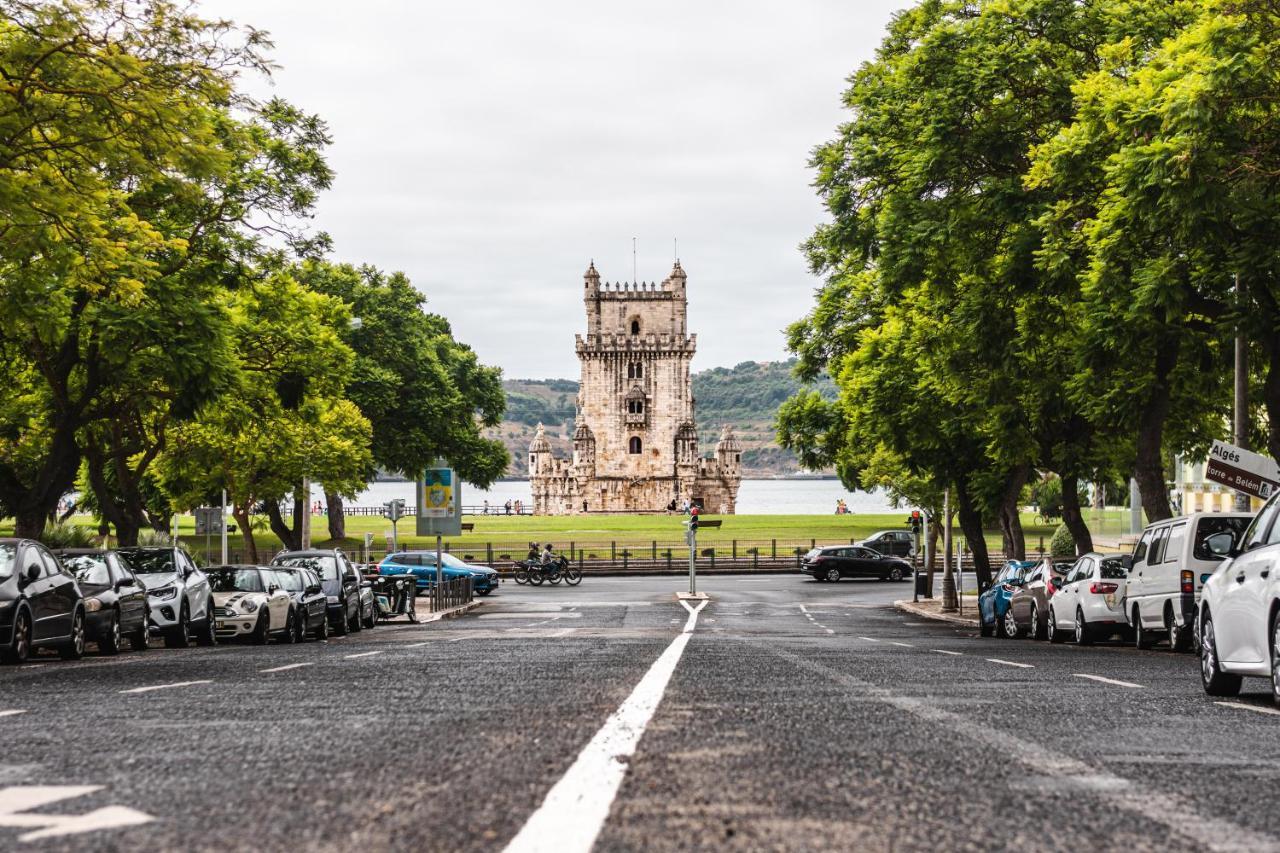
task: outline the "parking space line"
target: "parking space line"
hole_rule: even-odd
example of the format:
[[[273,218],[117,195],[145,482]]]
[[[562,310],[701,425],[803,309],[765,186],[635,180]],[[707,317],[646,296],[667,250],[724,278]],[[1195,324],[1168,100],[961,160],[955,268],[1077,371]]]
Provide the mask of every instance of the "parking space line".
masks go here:
[[[423,647],[429,645],[435,641],[425,641],[411,644],[405,647],[408,648],[418,648]]]
[[[195,680],[191,681],[187,681],[156,685],[135,688],[117,691],[121,694],[140,694],[159,690],[214,683],[211,680]]]
[[[1144,685],[1112,679],[1095,675],[1079,673],[1075,673],[1074,676],[1081,678],[1121,687],[1142,689]]]
[[[315,664],[312,662],[305,662],[286,665],[260,670],[259,673],[272,673],[285,671],[310,666]]]
[[[1034,665],[1010,661],[1002,659],[988,658],[986,661],[1002,665],[1020,668],[1034,668]]]
[[[360,658],[382,654],[383,650],[368,651],[370,652],[357,653],[344,656],[344,659],[349,659]]]
[[[1237,702],[1223,701],[1215,701],[1214,704],[1225,707],[1242,709],[1264,714],[1280,716],[1280,710],[1273,708],[1266,707]]]
[[[871,642],[880,642],[875,638],[861,636],[857,638],[859,639]]]
[[[952,651],[938,649],[934,649],[930,651],[942,654],[952,656],[963,656],[963,653]]]
[[[8,710],[0,710],[0,717],[5,717],[18,715],[23,714],[28,712],[24,709],[12,709]]]
[[[901,647],[913,648],[914,646],[911,644],[902,642],[894,641],[890,641],[890,644]]]

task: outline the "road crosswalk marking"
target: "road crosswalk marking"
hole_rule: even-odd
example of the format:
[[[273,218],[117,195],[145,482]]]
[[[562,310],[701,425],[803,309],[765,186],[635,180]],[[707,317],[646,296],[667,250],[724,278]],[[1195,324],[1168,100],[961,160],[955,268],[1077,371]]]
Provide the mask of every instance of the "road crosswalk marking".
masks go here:
[[[13,786],[0,789],[0,826],[31,830],[18,836],[18,840],[24,842],[148,823],[155,819],[150,815],[124,806],[107,806],[79,815],[49,814],[30,814],[31,810],[64,800],[84,796],[100,790],[102,786],[86,785],[82,786]]]

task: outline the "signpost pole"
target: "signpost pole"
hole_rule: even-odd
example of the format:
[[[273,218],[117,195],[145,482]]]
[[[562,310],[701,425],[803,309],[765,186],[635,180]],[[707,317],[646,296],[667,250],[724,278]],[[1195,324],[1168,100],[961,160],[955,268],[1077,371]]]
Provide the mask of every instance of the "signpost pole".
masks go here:
[[[441,594],[442,572],[442,535],[437,532],[436,539],[436,566],[435,589],[435,596],[434,609],[439,612],[442,599]]]
[[[228,561],[227,525],[226,521],[227,511],[227,500],[226,491],[224,487],[221,497],[221,523],[220,527],[221,535],[221,565],[226,565]]]
[[[1248,354],[1247,341],[1242,330],[1237,328],[1234,343],[1234,381],[1233,442],[1241,449],[1248,450]],[[1235,502],[1234,509],[1238,512],[1247,512],[1250,508],[1250,497],[1247,492],[1237,489],[1235,493]],[[1241,289],[1239,274],[1237,272],[1234,283],[1235,295],[1240,301]]]
[[[696,531],[692,530],[689,533],[689,591],[690,595],[696,595]]]

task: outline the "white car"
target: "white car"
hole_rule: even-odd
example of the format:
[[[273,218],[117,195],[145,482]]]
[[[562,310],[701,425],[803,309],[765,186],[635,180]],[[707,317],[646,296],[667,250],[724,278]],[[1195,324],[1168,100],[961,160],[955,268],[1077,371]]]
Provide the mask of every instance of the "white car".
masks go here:
[[[1077,644],[1082,645],[1128,631],[1124,608],[1127,574],[1121,554],[1105,554],[1092,552],[1079,557],[1049,601],[1046,634],[1050,642],[1062,643],[1071,635]]]
[[[255,566],[221,566],[206,570],[213,594],[218,639],[248,636],[256,644],[265,644],[273,634],[286,642],[293,642],[297,635],[295,622],[297,618],[293,598],[287,590],[281,588],[272,572]]]
[[[186,648],[192,636],[201,645],[213,645],[216,641],[211,596],[207,579],[185,551],[175,546],[142,546],[117,549],[147,589],[150,631],[163,635],[166,647]]]
[[[1208,695],[1225,696],[1238,694],[1245,676],[1270,678],[1273,700],[1280,705],[1280,532],[1280,492],[1265,504],[1238,540],[1227,531],[1208,537],[1206,544],[1213,552],[1227,557],[1204,584],[1198,615],[1202,683]]]

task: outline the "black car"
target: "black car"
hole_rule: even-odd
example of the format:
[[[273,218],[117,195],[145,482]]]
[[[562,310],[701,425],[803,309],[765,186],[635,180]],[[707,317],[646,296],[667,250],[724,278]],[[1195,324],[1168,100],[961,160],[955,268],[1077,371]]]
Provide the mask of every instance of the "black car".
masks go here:
[[[87,639],[96,643],[101,654],[114,655],[119,652],[126,637],[135,651],[146,650],[151,642],[148,624],[149,608],[146,590],[125,559],[115,552],[97,549],[64,549],[56,554],[66,569],[74,575],[84,598]]]
[[[295,608],[295,624],[299,641],[311,636],[318,640],[327,640],[329,630],[326,597],[319,577],[311,569],[274,566],[269,571],[280,587],[289,593]]]
[[[912,568],[910,563],[900,558],[886,555],[865,547],[854,545],[820,547],[813,549],[802,558],[801,571],[814,576],[817,580],[835,582],[845,577],[872,577],[884,580],[902,581],[911,576]]]
[[[310,568],[320,578],[326,600],[329,623],[334,633],[339,636],[362,629],[361,595],[361,576],[355,567],[340,549],[284,552],[272,559],[272,567]]]
[[[885,530],[876,533],[855,544],[870,549],[882,554],[907,558],[913,556],[915,549],[915,541],[914,534],[908,530]]]
[[[82,594],[75,579],[43,545],[26,539],[0,538],[0,659],[10,663],[23,663],[37,647],[55,647],[64,659],[79,659],[83,655],[85,644],[85,611]]]

